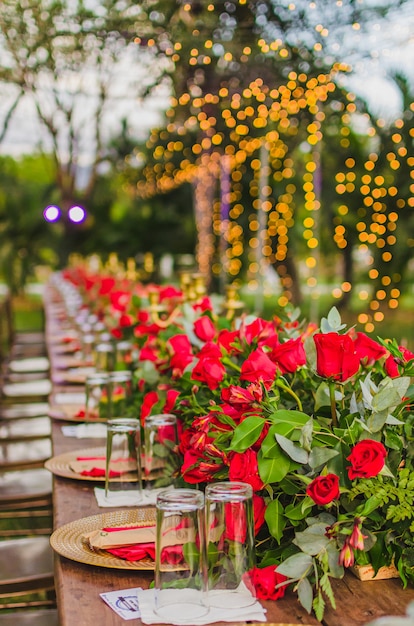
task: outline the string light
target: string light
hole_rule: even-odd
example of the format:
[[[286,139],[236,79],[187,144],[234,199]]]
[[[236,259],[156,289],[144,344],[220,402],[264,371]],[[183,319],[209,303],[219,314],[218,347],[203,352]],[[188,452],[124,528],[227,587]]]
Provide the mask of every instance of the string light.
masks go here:
[[[331,181],[320,183],[319,146],[324,142],[323,127],[331,97],[336,102],[335,74],[349,70],[348,66],[338,64],[329,72],[310,77],[304,72],[289,71],[284,84],[270,87],[262,78],[256,78],[239,90],[223,82],[214,93],[204,93],[196,83],[172,100],[167,116],[167,131],[153,131],[146,146],[153,159],[144,168],[136,189],[139,196],[145,198],[164,193],[186,183],[194,185],[198,236],[197,260],[203,273],[211,266],[218,277],[223,270],[233,278],[243,271],[257,282],[261,263],[278,265],[284,298],[290,299],[292,284],[285,266],[294,229],[300,226],[309,286],[316,286],[321,242],[320,222],[321,204],[321,184],[334,185],[332,242],[340,254],[356,242],[356,251],[364,261],[366,276],[373,288],[361,288],[356,296],[361,302],[370,303],[369,310],[357,319],[368,331],[383,319],[380,307],[398,308],[401,293],[398,287],[401,277],[393,270],[400,213],[408,207],[414,207],[414,183],[405,181],[413,179],[414,159],[409,141],[413,139],[412,118],[396,120],[383,158],[374,148],[364,159],[352,155],[353,115],[357,112],[356,97],[350,92],[342,105],[338,150],[348,154]],[[216,53],[213,40],[194,40],[198,42],[189,53],[189,62],[198,67],[209,64]],[[267,41],[260,39],[256,44],[263,55],[276,54],[283,59],[291,55],[281,40]],[[225,63],[246,62],[253,53],[252,46],[244,46],[237,60],[234,50],[223,47],[220,58]],[[298,162],[305,168],[301,178],[291,147],[306,130],[306,146]],[[379,133],[386,127],[383,119],[367,126],[367,138],[379,141]],[[264,143],[268,146],[268,183],[259,180],[264,158],[260,151]],[[345,281],[333,288],[333,297],[338,299],[352,291],[352,283]],[[226,199],[220,188],[221,164],[224,156],[228,169]],[[315,29],[323,39],[329,34],[324,25],[320,23]],[[181,43],[172,45],[175,55],[182,52]],[[229,207],[224,221],[222,212],[223,201]],[[414,238],[407,238],[407,246],[414,248]],[[214,12],[214,3],[209,3],[206,10]],[[192,11],[189,3],[184,5],[184,11]],[[259,210],[266,219],[258,220]]]

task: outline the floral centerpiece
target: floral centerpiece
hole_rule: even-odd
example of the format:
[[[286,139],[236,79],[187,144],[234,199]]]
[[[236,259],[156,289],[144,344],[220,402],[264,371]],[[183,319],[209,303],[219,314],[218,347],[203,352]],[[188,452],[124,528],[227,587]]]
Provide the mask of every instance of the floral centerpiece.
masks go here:
[[[239,480],[252,484],[254,495],[257,564],[261,571],[256,575],[259,598],[278,598],[289,584],[297,592],[300,603],[321,620],[327,600],[336,607],[330,579],[343,577],[345,569],[357,564],[371,563],[376,572],[381,566],[394,564],[404,584],[414,580],[414,516],[413,423],[411,378],[414,373],[414,354],[394,342],[374,341],[366,335],[345,327],[334,308],[318,327],[300,323],[297,312],[271,321],[245,317],[232,324],[215,314],[206,300],[203,307],[183,307],[183,314],[165,329],[137,325],[136,337],[141,346],[140,361],[135,373],[137,382],[136,398],[142,421],[152,412],[174,412],[180,419],[182,429],[176,473],[185,483],[200,486],[218,480]]]
[[[370,563],[376,573],[384,566],[394,566],[404,585],[414,581],[414,487],[413,398],[414,354],[394,341],[374,340],[353,328],[347,329],[335,307],[318,326],[302,322],[298,311],[286,309],[270,320],[246,316],[231,320],[219,313],[208,296],[191,303],[174,287],[149,286],[156,290],[165,315],[153,315],[148,308],[148,288],[131,293],[129,287],[93,281],[95,291],[104,295],[107,304],[101,307],[110,321],[115,338],[131,337],[141,352],[134,373],[134,404],[130,410],[144,421],[149,414],[175,412],[180,422],[180,442],[172,470],[181,482],[202,488],[208,483],[224,480],[240,480],[253,485],[257,566],[253,576],[259,598],[279,598],[290,585],[307,611],[322,620],[326,601],[336,608],[331,578],[342,578],[347,568]]]

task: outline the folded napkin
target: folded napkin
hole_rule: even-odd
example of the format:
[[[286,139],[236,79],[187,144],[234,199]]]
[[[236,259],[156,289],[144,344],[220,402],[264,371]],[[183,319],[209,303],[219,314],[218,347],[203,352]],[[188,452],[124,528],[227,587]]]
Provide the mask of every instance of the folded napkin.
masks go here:
[[[155,543],[156,529],[155,525],[147,526],[136,526],[130,525],[125,527],[105,528],[84,535],[83,539],[88,542],[90,548],[94,550],[103,550],[119,558],[129,561],[140,561],[146,559],[155,560]]]
[[[110,493],[106,497],[105,493],[105,489],[95,487],[94,492],[98,506],[102,508],[107,507],[119,507],[142,506],[155,506],[157,494],[163,489],[157,489],[149,490],[143,489],[141,493],[134,491],[122,490]]]
[[[155,560],[155,551],[156,529],[155,523],[147,526],[139,526],[130,524],[123,527],[106,527],[83,535],[83,540],[87,542],[91,550],[103,550],[110,553],[119,558],[131,561],[139,561],[145,559]],[[162,541],[163,549],[171,564],[178,564],[183,563],[183,545],[189,542],[194,542],[194,528],[187,528],[182,526],[182,521],[179,515],[170,517],[170,528],[163,533]]]
[[[61,428],[63,434],[67,437],[74,437],[79,439],[88,438],[106,438],[107,428],[105,424],[101,423],[84,423],[76,425],[66,425]]]
[[[100,457],[77,457],[77,459],[70,462],[69,465],[70,469],[76,473],[84,476],[101,477],[105,477],[106,456],[102,456]],[[136,469],[136,462],[132,459],[127,459],[121,458],[111,461],[110,474],[109,472],[110,477],[118,477],[124,474],[132,472]]]
[[[255,603],[247,607],[226,609],[211,607],[206,615],[200,617],[191,619],[191,626],[203,626],[203,625],[221,621],[228,622],[266,622],[266,611],[257,600]],[[185,610],[181,610],[181,616],[174,616],[172,613],[168,621],[163,621],[154,611],[154,589],[137,589],[139,609],[141,614],[141,621],[146,624],[158,624],[163,623],[170,624],[188,626],[189,622],[185,618]],[[185,602],[187,591],[186,589],[174,589],[174,600],[179,604]],[[224,595],[229,592],[223,592]]]

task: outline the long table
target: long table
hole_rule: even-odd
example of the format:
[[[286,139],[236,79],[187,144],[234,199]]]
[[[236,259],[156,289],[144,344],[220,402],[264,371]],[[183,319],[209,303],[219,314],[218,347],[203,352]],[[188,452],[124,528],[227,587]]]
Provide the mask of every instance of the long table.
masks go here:
[[[100,598],[100,593],[140,587],[148,588],[153,578],[153,572],[138,570],[121,570],[80,563],[55,554],[56,593],[61,626],[120,626],[126,623]],[[377,617],[385,615],[403,615],[409,602],[414,600],[414,591],[412,587],[404,590],[399,579],[361,582],[348,571],[343,580],[332,581],[338,605],[336,610],[331,609],[327,600],[323,624],[327,626],[362,626]],[[53,497],[55,529],[78,519],[115,510],[98,508],[92,488],[96,483],[54,476]],[[267,623],[273,626],[280,625],[306,624],[310,626],[320,624],[313,615],[309,615],[300,604],[292,591],[287,591],[284,598],[277,601],[262,601],[267,611]],[[53,456],[75,450],[99,446],[103,440],[66,438],[62,433],[62,426],[65,422],[52,417]],[[143,623],[139,619],[128,621],[132,626]],[[243,626],[249,622],[237,622],[238,626]],[[220,626],[225,626],[225,622],[219,622]],[[59,386],[58,391],[64,390]]]

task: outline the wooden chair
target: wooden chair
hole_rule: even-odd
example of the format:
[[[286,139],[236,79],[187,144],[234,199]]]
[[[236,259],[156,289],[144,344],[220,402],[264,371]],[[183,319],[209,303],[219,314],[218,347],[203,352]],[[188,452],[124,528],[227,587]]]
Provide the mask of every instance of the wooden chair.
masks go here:
[[[53,570],[53,552],[47,536],[36,536],[0,541],[0,605],[2,610],[11,608],[46,607],[55,607],[54,581]]]
[[[36,416],[34,417],[18,417],[15,419],[0,419],[0,442],[9,441],[7,442],[26,441],[50,437],[51,433],[51,427],[50,418],[46,416]]]
[[[0,441],[0,470],[11,470],[37,468],[43,467],[45,461],[52,456],[52,447],[50,437],[43,437],[38,439],[33,439],[29,441],[20,440],[8,441],[6,440]]]
[[[11,404],[17,400],[21,403],[26,402],[47,402],[49,396],[52,390],[52,384],[49,378],[37,378],[39,379],[29,381],[12,383],[4,382],[1,387],[1,400],[2,404]]]
[[[49,408],[49,403],[45,401],[40,402],[22,403],[19,402],[0,405],[0,419],[5,420],[10,420],[26,418],[46,416]]]
[[[44,610],[38,610],[16,611],[5,613],[0,613],[0,626],[59,626],[59,621],[57,609],[46,609]]]
[[[26,380],[32,380],[38,378],[40,373],[41,376],[49,375],[50,367],[49,359],[45,356],[41,356],[37,357],[14,359],[5,363],[3,367],[3,379],[9,382],[23,382]]]
[[[0,538],[34,535],[49,535],[52,531],[52,520],[53,516],[52,505],[52,476],[49,471],[43,468],[18,471],[6,471],[0,472]]]

